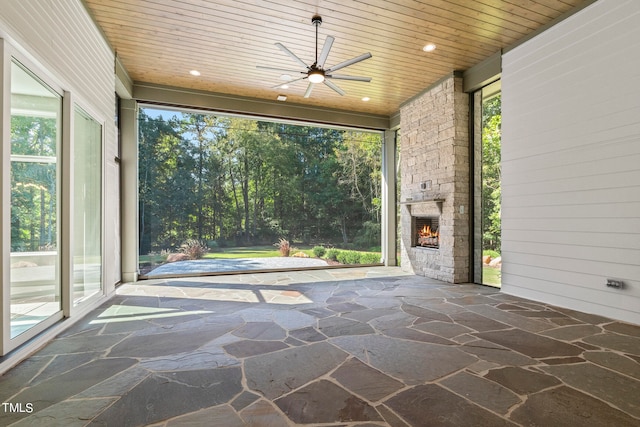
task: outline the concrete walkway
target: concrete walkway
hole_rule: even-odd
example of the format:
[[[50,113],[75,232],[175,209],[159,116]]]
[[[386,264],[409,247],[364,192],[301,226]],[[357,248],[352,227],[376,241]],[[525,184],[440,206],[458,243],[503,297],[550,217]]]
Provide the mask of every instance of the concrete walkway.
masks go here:
[[[237,272],[253,270],[256,271],[271,270],[294,269],[300,269],[312,267],[327,267],[327,262],[323,260],[315,258],[281,257],[273,257],[269,258],[246,258],[224,259],[206,259],[181,261],[163,264],[150,271],[145,276],[149,278],[154,278],[162,276],[169,276],[191,274],[220,273]]]
[[[0,379],[0,400],[15,410],[0,410],[0,425],[22,426],[303,426],[562,426],[640,426],[640,327],[502,294],[496,289],[473,285],[453,285],[404,273],[396,268],[379,267],[236,275],[146,281],[120,286],[115,297]]]

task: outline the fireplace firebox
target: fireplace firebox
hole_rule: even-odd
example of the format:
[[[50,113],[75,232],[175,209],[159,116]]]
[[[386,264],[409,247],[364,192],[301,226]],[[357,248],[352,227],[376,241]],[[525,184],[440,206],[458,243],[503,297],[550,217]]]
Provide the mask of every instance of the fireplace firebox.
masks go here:
[[[416,217],[418,216],[412,218],[413,228],[413,246],[426,248],[437,249],[439,248],[440,239],[439,226],[439,218],[435,217]]]

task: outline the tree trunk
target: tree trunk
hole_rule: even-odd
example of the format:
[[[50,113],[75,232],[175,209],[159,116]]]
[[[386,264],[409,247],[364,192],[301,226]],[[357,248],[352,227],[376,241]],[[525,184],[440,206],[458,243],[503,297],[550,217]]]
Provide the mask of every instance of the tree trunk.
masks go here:
[[[241,233],[242,229],[242,219],[240,215],[240,209],[238,196],[237,194],[235,180],[231,164],[229,167],[230,176],[230,180],[232,188],[232,191],[236,208],[236,213],[235,217],[236,223],[236,231]]]
[[[244,207],[244,225],[245,243],[250,244],[250,220],[249,197],[249,168],[247,156],[245,154],[244,159],[244,175],[242,183],[242,188]]]
[[[259,177],[260,173],[258,170],[258,173],[254,180],[255,190],[255,194],[253,202],[253,206],[252,225],[251,229],[252,231],[252,235],[255,236],[257,235],[257,221],[259,206],[259,202],[260,196],[259,196],[261,189],[259,186]]]
[[[346,245],[348,243],[348,239],[346,221],[346,219],[343,215],[340,220],[341,231],[343,242]]]
[[[40,189],[40,222],[39,249],[44,246],[45,240],[46,231],[45,216],[46,218],[45,209],[45,193],[44,189]]]
[[[204,163],[204,153],[203,140],[202,130],[199,125],[196,125],[198,136],[198,190],[197,199],[198,207],[197,230],[198,240],[202,240],[203,228],[203,185]]]

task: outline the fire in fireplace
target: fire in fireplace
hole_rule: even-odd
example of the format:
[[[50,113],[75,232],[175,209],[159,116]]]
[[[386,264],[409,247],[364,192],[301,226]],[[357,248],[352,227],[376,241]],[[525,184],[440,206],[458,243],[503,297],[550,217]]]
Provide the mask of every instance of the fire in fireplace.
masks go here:
[[[414,217],[415,229],[414,237],[415,241],[414,246],[439,249],[439,242],[440,238],[439,233],[439,219],[432,217]]]

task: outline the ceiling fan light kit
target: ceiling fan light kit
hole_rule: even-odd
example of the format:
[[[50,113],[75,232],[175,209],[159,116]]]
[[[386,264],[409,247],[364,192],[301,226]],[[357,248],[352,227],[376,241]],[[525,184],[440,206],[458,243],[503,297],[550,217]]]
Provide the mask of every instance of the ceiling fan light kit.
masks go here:
[[[303,74],[303,76],[299,78],[291,80],[287,83],[292,83],[301,80],[307,79],[309,83],[304,95],[305,98],[309,98],[315,84],[323,83],[340,95],[345,95],[345,92],[329,79],[365,82],[370,82],[372,78],[368,77],[343,75],[332,74],[333,72],[349,66],[372,57],[371,53],[366,53],[328,68],[323,68],[335,39],[331,36],[327,36],[321,52],[318,56],[318,28],[322,22],[322,18],[316,14],[312,19],[312,23],[316,28],[315,40],[316,44],[315,55],[315,62],[309,66],[296,55],[280,43],[275,43],[278,48],[300,65],[304,67],[305,71],[284,70],[284,69],[260,66],[256,66],[259,69],[289,73]],[[276,88],[282,88],[282,83],[273,87]]]
[[[324,73],[320,70],[315,69],[317,70],[310,70],[308,74],[308,78],[309,82],[314,83],[321,83],[324,81],[325,77]]]

